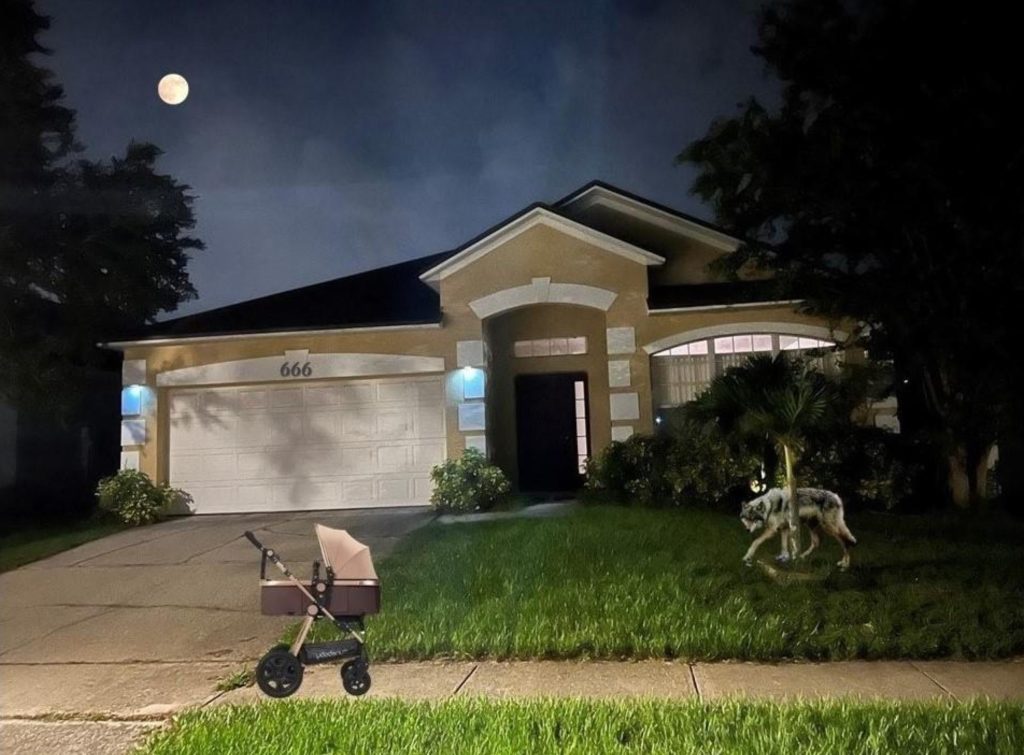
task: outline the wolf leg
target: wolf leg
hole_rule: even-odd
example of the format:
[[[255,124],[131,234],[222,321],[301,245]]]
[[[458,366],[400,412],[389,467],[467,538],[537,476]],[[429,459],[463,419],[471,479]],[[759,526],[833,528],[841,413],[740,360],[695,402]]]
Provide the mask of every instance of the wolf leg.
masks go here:
[[[782,528],[780,534],[780,552],[776,559],[776,561],[783,563],[789,561],[791,557],[790,545],[791,541],[789,531],[787,528]]]
[[[765,529],[764,533],[754,540],[743,558],[743,562],[749,565],[752,561],[757,549],[766,541],[776,534],[778,528],[769,526]]]
[[[817,526],[812,526],[809,528],[810,532],[810,543],[805,551],[800,554],[799,558],[804,559],[820,545],[820,538],[819,531]]]

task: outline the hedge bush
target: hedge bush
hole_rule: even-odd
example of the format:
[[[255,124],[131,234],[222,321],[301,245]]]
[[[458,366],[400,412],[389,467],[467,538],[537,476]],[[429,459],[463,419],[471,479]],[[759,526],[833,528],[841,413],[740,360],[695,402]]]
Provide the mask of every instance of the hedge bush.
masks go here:
[[[177,503],[188,500],[188,495],[182,491],[170,487],[166,484],[155,485],[145,473],[129,469],[121,469],[116,474],[100,480],[96,491],[99,507],[103,510],[110,512],[130,526],[137,526],[154,522],[166,513]]]
[[[759,468],[759,462],[746,452],[731,448],[713,425],[700,423],[688,418],[681,412],[670,412],[665,416],[662,431],[653,436],[635,435],[623,442],[612,442],[602,453],[588,461],[585,495],[587,499],[645,506],[693,506],[730,509],[749,492],[748,482]]]
[[[462,512],[490,509],[504,499],[511,490],[510,483],[502,470],[489,462],[477,449],[469,448],[459,458],[451,458],[434,467],[430,473],[435,486],[431,498],[432,507],[437,511],[450,512]]]

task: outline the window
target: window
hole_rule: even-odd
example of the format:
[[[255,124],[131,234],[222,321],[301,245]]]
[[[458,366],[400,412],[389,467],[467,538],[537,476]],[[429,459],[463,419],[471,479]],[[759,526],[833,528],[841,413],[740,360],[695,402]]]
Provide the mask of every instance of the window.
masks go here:
[[[588,456],[587,420],[586,405],[586,395],[585,382],[581,380],[574,381],[575,401],[576,435],[578,470],[581,475],[586,473],[586,467]]]
[[[513,349],[514,356],[518,358],[578,355],[587,354],[587,337],[559,337],[557,338],[539,339],[515,342]]]
[[[759,353],[770,354],[782,351],[795,353],[812,352],[805,355],[810,365],[828,374],[835,370],[842,356],[834,343],[825,340],[793,335],[766,333],[751,333],[704,339],[675,346],[654,354],[651,363],[655,402],[657,408],[677,406],[695,399],[708,386],[715,376],[734,366],[742,364],[751,356]]]

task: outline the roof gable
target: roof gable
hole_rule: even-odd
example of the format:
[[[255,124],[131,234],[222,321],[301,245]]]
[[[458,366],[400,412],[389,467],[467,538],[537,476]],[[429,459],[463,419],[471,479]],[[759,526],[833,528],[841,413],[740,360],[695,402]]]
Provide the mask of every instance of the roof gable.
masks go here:
[[[644,265],[659,265],[665,262],[663,257],[597,230],[566,216],[546,205],[534,204],[482,234],[456,250],[450,256],[420,275],[422,281],[436,286],[441,279],[466,267],[522,233],[540,225],[546,226],[588,243],[597,248]]]
[[[557,201],[554,206],[571,216],[574,212],[598,206],[629,216],[726,252],[735,251],[742,241],[715,225],[657,203],[600,181],[593,181]]]

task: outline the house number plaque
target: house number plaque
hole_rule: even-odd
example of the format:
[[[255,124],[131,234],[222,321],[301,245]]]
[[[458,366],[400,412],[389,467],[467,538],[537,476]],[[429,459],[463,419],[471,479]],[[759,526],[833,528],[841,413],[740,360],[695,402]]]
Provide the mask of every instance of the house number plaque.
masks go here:
[[[306,362],[302,363],[297,361],[291,362],[282,362],[279,372],[281,376],[285,378],[310,377],[313,375],[313,370],[310,362]]]

